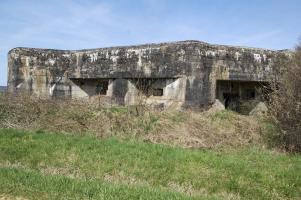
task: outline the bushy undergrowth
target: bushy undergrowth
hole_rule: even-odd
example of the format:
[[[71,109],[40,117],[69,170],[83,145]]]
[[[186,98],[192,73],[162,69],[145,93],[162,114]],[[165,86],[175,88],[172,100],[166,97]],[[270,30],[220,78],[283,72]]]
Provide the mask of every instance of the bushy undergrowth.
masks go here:
[[[287,150],[295,152],[301,152],[301,46],[299,45],[289,59],[285,58],[281,58],[278,64],[280,69],[281,69],[278,75],[278,79],[272,85],[273,92],[269,96],[271,101],[269,107],[270,113],[274,121],[278,126],[281,130],[280,134],[275,134],[275,141],[281,146]]]
[[[159,111],[155,110],[143,105],[123,107],[115,106],[102,106],[87,101],[61,100],[48,100],[35,98],[31,98],[26,96],[0,96],[0,128],[10,128],[23,129],[35,131],[60,132],[70,134],[92,134],[98,137],[108,137],[112,136],[125,137],[135,137],[155,143],[162,143],[172,145],[179,145],[185,147],[201,148],[238,147],[261,142],[262,129],[256,120],[250,117],[241,115],[227,110],[220,112],[204,112],[182,111],[169,110]]]

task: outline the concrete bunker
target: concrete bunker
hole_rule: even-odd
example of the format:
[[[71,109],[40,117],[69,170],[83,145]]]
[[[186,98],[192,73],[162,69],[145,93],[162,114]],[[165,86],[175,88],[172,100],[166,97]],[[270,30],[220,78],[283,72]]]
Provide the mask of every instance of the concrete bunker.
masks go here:
[[[131,105],[139,103],[141,99],[151,104],[163,104],[165,108],[170,106],[205,108],[211,105],[218,99],[228,107],[236,110],[236,102],[243,99],[256,99],[258,95],[257,88],[275,77],[275,74],[278,70],[276,65],[278,57],[290,55],[288,51],[277,51],[265,49],[219,45],[215,45],[199,41],[182,41],[176,42],[90,49],[70,51],[62,50],[27,48],[15,48],[9,51],[8,58],[8,93],[24,91],[36,96],[46,98],[84,98],[89,99],[94,96],[100,97],[108,101],[122,105]]]
[[[267,90],[265,89],[268,88],[268,82],[260,81],[248,81],[228,80],[217,80],[216,85],[216,98],[218,99],[224,104],[225,108],[227,108],[235,111],[239,111],[241,103],[244,102],[252,100],[261,100],[264,98],[263,94],[263,90]]]

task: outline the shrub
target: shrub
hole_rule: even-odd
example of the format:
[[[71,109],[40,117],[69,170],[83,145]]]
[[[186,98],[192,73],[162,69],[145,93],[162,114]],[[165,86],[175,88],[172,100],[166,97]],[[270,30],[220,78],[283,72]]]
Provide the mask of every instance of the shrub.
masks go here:
[[[278,63],[281,67],[278,78],[272,85],[273,92],[270,95],[270,113],[273,119],[281,130],[281,134],[276,136],[279,143],[287,150],[297,152],[301,152],[301,48],[300,44],[293,53],[289,57],[291,58],[289,59],[282,58]]]

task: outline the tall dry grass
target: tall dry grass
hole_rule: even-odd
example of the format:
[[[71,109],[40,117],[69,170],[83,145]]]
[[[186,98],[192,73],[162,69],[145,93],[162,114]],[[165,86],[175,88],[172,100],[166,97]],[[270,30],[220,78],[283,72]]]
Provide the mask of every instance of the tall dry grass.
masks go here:
[[[206,112],[166,110],[161,111],[153,109],[145,105],[141,105],[124,107],[100,104],[99,102],[68,100],[54,100],[34,98],[23,95],[18,96],[2,95],[0,98],[0,128],[7,128],[24,129],[34,131],[44,131],[56,133],[57,132],[69,134],[92,134],[101,137],[109,137],[113,136],[123,138],[134,137],[151,142],[193,148],[216,148],[231,147],[235,148],[252,144],[258,144],[262,142],[262,128],[256,119],[229,111],[215,112]]]

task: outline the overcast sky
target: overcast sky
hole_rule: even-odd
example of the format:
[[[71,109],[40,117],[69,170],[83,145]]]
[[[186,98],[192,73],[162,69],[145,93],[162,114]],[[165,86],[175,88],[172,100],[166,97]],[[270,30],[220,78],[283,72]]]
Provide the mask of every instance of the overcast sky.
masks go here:
[[[64,49],[76,49],[104,47],[108,46],[137,44],[184,40],[199,40],[211,43],[279,49],[294,48],[301,34],[301,0],[169,0],[109,0],[105,1],[93,0],[0,0],[0,85],[6,85],[7,79],[7,52],[13,47],[30,47]]]

